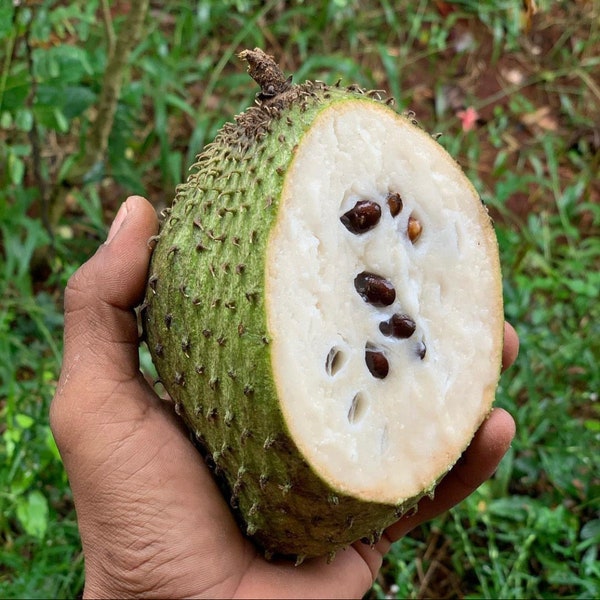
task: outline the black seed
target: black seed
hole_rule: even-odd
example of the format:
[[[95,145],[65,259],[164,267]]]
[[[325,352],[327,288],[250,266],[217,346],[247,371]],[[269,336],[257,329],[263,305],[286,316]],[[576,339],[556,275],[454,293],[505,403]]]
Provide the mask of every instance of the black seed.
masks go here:
[[[394,287],[389,280],[375,274],[367,272],[360,272],[354,280],[354,285],[356,290],[365,302],[378,306],[389,306],[394,302],[396,295]]]
[[[416,324],[412,318],[407,315],[399,314],[395,314],[388,320],[380,323],[379,326],[380,331],[385,335],[401,339],[405,339],[412,336],[416,328]]]
[[[177,372],[175,373],[174,382],[175,384],[180,386],[184,386],[185,384],[185,374],[183,373]]]
[[[381,379],[385,378],[388,374],[389,370],[389,363],[383,352],[372,349],[366,349],[365,354],[365,360],[367,367],[372,375],[376,378]]]
[[[164,355],[164,348],[162,344],[161,343],[157,343],[154,348],[155,355],[162,358]]]
[[[376,226],[380,219],[381,215],[381,208],[377,203],[366,200],[356,202],[354,207],[345,213],[340,217],[340,221],[351,233],[360,234],[367,232]]]
[[[165,315],[164,320],[165,326],[168,328],[166,329],[170,329],[172,322],[173,318],[172,314],[169,313]]]
[[[387,203],[392,217],[396,217],[401,211],[403,207],[403,202],[401,197],[399,193],[390,193],[387,197]]]
[[[421,360],[423,360],[426,354],[426,347],[425,343],[421,341],[421,342],[418,343],[416,348],[417,354]]]

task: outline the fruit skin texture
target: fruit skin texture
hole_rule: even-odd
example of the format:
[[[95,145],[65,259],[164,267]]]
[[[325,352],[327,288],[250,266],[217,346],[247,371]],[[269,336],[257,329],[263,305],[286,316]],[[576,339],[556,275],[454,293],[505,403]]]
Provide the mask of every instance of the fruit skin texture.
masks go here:
[[[199,157],[187,182],[180,186],[154,247],[142,317],[145,337],[160,378],[211,469],[242,528],[268,555],[290,556],[300,562],[306,557],[329,555],[359,539],[375,544],[386,527],[433,490],[437,482],[414,498],[399,498],[395,505],[366,502],[331,488],[308,464],[291,437],[280,408],[272,371],[270,342],[265,305],[265,257],[270,232],[275,223],[285,179],[297,147],[314,119],[324,110],[339,102],[380,102],[362,91],[309,82],[298,86],[283,85],[275,94],[265,84],[258,103],[225,127]]]

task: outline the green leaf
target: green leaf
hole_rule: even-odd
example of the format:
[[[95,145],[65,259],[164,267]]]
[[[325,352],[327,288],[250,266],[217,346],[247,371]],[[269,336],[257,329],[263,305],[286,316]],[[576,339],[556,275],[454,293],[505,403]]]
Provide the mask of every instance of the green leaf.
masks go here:
[[[17,73],[8,75],[5,86],[4,93],[2,97],[2,109],[9,110],[9,111],[16,110],[23,106],[30,91],[30,77],[26,70],[21,70]]]
[[[96,94],[89,88],[82,86],[69,86],[64,89],[64,101],[62,107],[63,113],[67,119],[71,119],[83,113],[86,109],[92,105],[96,98]]]
[[[54,115],[56,122],[58,131],[65,133],[69,130],[69,123],[66,117],[62,111],[57,106],[54,110]]]
[[[40,124],[48,129],[61,132],[66,132],[68,129],[68,121],[59,107],[50,105],[47,106],[36,104],[35,103],[34,108],[35,117]]]
[[[28,109],[24,108],[25,109],[18,110],[15,117],[15,126],[20,130],[24,132],[30,132],[33,126],[33,116],[32,112]]]
[[[0,5],[0,38],[3,38],[11,33],[13,26],[13,14],[14,10],[13,3],[9,1]]]
[[[13,429],[8,429],[3,433],[2,438],[4,442],[5,451],[6,455],[9,459],[13,457],[17,445],[21,438],[21,431]]]
[[[193,108],[186,102],[182,99],[175,95],[170,93],[166,93],[165,98],[167,104],[179,109],[184,112],[193,117],[196,117],[195,112]]]
[[[25,170],[24,162],[13,153],[11,151],[8,156],[8,169],[10,174],[10,178],[11,182],[15,185],[20,185],[23,179],[24,174]]]
[[[17,517],[24,529],[28,534],[40,539],[44,537],[48,526],[49,509],[47,500],[41,492],[34,490],[29,493],[25,499],[21,498],[17,501]]]
[[[15,420],[18,425],[21,429],[27,429],[31,427],[35,423],[34,419],[30,416],[22,413],[15,415]]]
[[[600,432],[600,421],[595,419],[588,419],[584,421],[584,425],[587,430],[594,432]]]
[[[585,280],[581,279],[572,279],[574,280],[567,279],[565,283],[574,293],[588,296],[591,298],[597,298],[599,294],[599,290],[597,285],[592,281]]]
[[[53,435],[49,426],[45,428],[46,433],[45,438],[45,443],[51,454],[57,461],[61,461],[61,456],[57,446]]]
[[[0,115],[0,128],[4,129],[8,129],[13,126],[13,121],[12,114],[8,111],[3,111]]]
[[[580,534],[581,539],[585,540],[597,538],[600,542],[600,518],[597,518],[586,523],[582,528]]]

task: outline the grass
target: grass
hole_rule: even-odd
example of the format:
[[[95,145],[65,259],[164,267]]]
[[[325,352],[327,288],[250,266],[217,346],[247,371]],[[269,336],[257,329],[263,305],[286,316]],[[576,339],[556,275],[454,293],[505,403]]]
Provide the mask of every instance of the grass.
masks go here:
[[[515,324],[522,341],[518,363],[502,378],[497,401],[517,418],[517,438],[496,476],[460,506],[395,544],[369,597],[587,598],[600,596],[600,461],[599,454],[600,324],[600,130],[600,1],[538,2],[539,11],[529,26],[518,1],[407,2],[334,0],[308,3],[240,1],[156,4],[141,42],[134,50],[111,136],[106,166],[86,185],[69,189],[62,218],[50,227],[43,217],[43,190],[66,184],[63,174],[85,141],[106,60],[106,39],[98,1],[66,3],[46,0],[16,11],[11,3],[0,6],[0,232],[0,596],[5,597],[75,597],[82,591],[83,564],[69,486],[48,426],[47,413],[60,368],[63,288],[68,277],[101,241],[117,205],[127,193],[145,193],[159,209],[168,204],[191,159],[225,121],[251,103],[255,90],[234,55],[245,47],[261,46],[278,55],[286,72],[294,72],[296,81],[312,78],[391,90],[401,110],[412,109],[427,130],[444,133],[440,140],[468,171],[495,219],[501,250],[507,318]],[[457,113],[468,106],[476,110],[480,119],[476,128],[464,131]],[[122,24],[121,2],[112,5],[115,28]]]

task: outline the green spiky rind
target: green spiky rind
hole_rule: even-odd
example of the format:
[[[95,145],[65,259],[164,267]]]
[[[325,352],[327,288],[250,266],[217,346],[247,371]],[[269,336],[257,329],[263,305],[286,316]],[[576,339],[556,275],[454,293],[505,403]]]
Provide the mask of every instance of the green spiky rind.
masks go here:
[[[281,413],[273,378],[265,309],[265,257],[269,234],[276,218],[285,177],[298,144],[319,112],[337,101],[382,101],[356,88],[329,87],[320,83],[306,83],[248,110],[225,127],[199,157],[187,182],[179,187],[154,249],[143,313],[146,340],[160,378],[207,459],[245,532],[269,554],[297,557],[329,555],[359,539],[375,544],[383,529],[416,504],[420,498],[399,499],[397,506],[367,503],[331,488],[311,469],[292,440]]]

